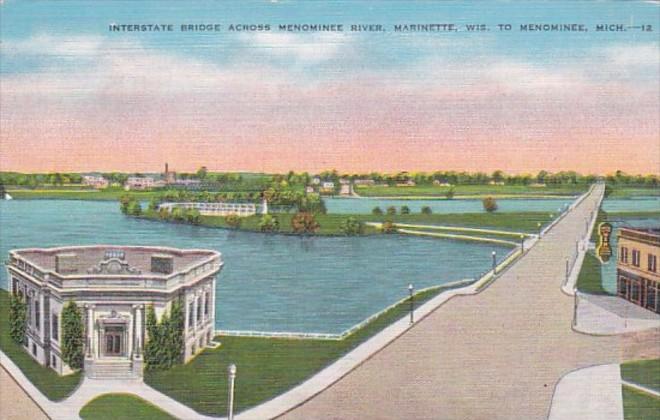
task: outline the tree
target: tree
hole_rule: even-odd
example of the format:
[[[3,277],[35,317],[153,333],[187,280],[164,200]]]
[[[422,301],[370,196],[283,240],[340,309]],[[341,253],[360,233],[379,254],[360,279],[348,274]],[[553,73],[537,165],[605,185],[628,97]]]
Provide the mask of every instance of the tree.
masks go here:
[[[267,214],[263,215],[259,223],[259,228],[261,232],[275,232],[279,230],[279,220],[275,217],[271,215]]]
[[[176,299],[172,304],[169,316],[166,311],[161,317],[160,323],[157,319],[152,305],[147,306],[146,317],[147,341],[145,346],[144,355],[145,364],[147,369],[166,369],[171,367],[176,364],[182,363],[184,352],[184,328],[185,316],[182,303]]]
[[[193,209],[188,209],[185,213],[185,218],[188,223],[195,224],[199,224],[201,220],[201,215],[198,209],[192,208]]]
[[[404,206],[401,207],[400,212],[402,215],[406,215],[410,214],[410,209],[409,207],[404,205]]]
[[[132,199],[134,200],[131,200],[127,207],[127,214],[133,216],[140,216],[142,213],[142,209],[140,204],[136,199]]]
[[[291,226],[294,233],[303,234],[313,234],[320,228],[319,224],[312,213],[304,212],[299,212],[295,214],[291,220]]]
[[[388,234],[394,233],[396,232],[396,228],[394,223],[390,220],[386,220],[382,225],[381,229],[383,233]]]
[[[25,333],[27,325],[27,305],[22,295],[23,294],[13,294],[10,298],[10,311],[9,315],[10,329],[10,335],[13,341],[18,344],[23,344],[25,340]]]
[[[447,199],[453,199],[455,195],[455,190],[453,186],[449,188],[449,190],[445,193]]]
[[[482,200],[483,208],[488,212],[495,212],[498,208],[498,206],[496,200],[492,197],[486,197]]]
[[[373,208],[372,213],[374,215],[382,215],[383,213],[382,209],[378,206]]]
[[[197,170],[196,175],[198,179],[203,180],[207,177],[208,171],[206,167],[204,165]]]
[[[84,344],[84,332],[82,320],[82,314],[80,309],[74,301],[69,301],[64,307],[62,311],[62,359],[73,369],[79,369],[83,367],[83,362],[84,352],[83,348]]]
[[[224,219],[227,226],[232,229],[239,229],[242,223],[242,220],[238,215],[234,214],[230,214],[226,216],[225,215]]]
[[[387,209],[387,214],[390,215],[396,215],[396,207],[392,206],[389,206]]]
[[[148,210],[151,211],[157,211],[159,206],[160,202],[156,197],[152,197],[149,202],[148,206]]]
[[[342,222],[340,226],[340,229],[344,235],[349,236],[355,236],[360,235],[364,233],[364,224],[353,217],[349,217]]]
[[[432,210],[431,207],[427,206],[423,206],[421,209],[421,214],[428,215],[432,214]]]

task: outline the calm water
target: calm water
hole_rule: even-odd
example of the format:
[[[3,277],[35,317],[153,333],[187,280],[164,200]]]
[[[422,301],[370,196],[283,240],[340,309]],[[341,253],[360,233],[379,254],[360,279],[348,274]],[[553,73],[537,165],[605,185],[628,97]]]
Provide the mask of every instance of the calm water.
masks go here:
[[[269,331],[340,332],[405,296],[410,281],[420,288],[471,277],[490,268],[490,252],[496,250],[501,258],[509,249],[491,245],[408,237],[393,235],[358,238],[302,238],[287,236],[275,236],[138,220],[122,216],[115,202],[69,201],[64,200],[0,201],[0,254],[4,262],[10,249],[26,247],[44,247],[101,243],[114,244],[142,244],[216,249],[223,253],[225,265],[218,282],[216,311],[218,328]],[[0,286],[6,287],[6,269],[0,268]]]
[[[633,211],[660,211],[660,197],[634,197],[636,198],[624,199],[608,199],[604,200],[602,206],[603,210],[613,212],[620,211],[618,212]]]
[[[446,214],[455,213],[477,213],[484,212],[482,201],[477,199],[471,200],[464,199],[444,200],[406,200],[359,198],[326,198],[325,202],[329,213],[352,214],[370,214],[374,207],[379,207],[384,211],[390,206],[395,206],[399,212],[401,206],[408,206],[413,213],[419,213],[423,206],[429,206],[434,213]],[[567,204],[571,203],[574,199],[559,198],[561,199],[497,199],[498,212],[556,212]]]

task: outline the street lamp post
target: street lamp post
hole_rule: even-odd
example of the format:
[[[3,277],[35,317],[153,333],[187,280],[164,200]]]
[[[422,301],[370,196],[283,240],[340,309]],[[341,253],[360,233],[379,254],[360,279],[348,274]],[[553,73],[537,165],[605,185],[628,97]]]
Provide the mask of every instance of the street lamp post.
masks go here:
[[[492,266],[493,274],[497,274],[497,270],[496,255],[496,251],[492,251]]]
[[[236,364],[230,364],[228,368],[229,387],[228,394],[228,420],[233,420],[234,416],[233,417],[234,405],[234,386],[236,374]]]
[[[409,293],[410,307],[410,318],[409,323],[412,325],[414,322],[414,287],[412,283],[411,282],[408,286]]]
[[[524,252],[524,243],[525,237],[522,233],[520,236],[521,244],[521,252]]]
[[[537,226],[539,233],[539,237],[541,237],[541,226],[542,226],[541,222],[537,222]]]

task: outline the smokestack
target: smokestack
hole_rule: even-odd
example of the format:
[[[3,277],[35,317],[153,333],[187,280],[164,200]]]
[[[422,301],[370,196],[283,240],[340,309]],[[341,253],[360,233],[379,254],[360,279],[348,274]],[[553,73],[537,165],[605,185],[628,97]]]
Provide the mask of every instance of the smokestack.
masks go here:
[[[169,172],[168,169],[168,164],[166,161],[165,166],[165,173],[166,179]]]

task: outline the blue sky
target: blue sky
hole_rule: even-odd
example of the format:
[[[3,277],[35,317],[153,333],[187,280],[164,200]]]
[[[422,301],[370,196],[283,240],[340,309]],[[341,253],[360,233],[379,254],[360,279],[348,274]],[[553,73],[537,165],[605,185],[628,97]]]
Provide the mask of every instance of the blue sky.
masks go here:
[[[549,169],[567,169],[600,140],[606,150],[620,150],[622,133],[626,132],[633,146],[653,147],[658,129],[658,36],[660,13],[659,2],[585,2],[293,1],[28,1],[4,0],[0,6],[0,75],[3,85],[4,144],[29,144],[43,158],[28,162],[17,156],[1,163],[17,169],[60,165],[73,152],[92,162],[98,147],[127,144],[126,136],[141,140],[145,150],[134,168],[145,169],[169,154],[181,153],[174,142],[183,137],[193,145],[179,165],[188,169],[209,154],[220,155],[217,165],[234,169],[343,167],[347,170],[433,168],[444,165],[464,168],[497,167],[510,162],[512,171],[532,170],[545,162],[508,161],[507,154],[523,145],[529,148],[529,157],[562,149],[551,158]],[[181,33],[178,25],[199,23],[240,24],[272,24],[270,33]],[[586,33],[520,33],[518,26],[525,23],[578,23],[587,25]],[[287,33],[276,30],[278,24],[337,23],[346,25],[343,33]],[[461,28],[457,33],[396,33],[393,24],[454,23]],[[174,33],[108,32],[109,24],[174,24]],[[654,31],[594,32],[595,23],[654,25]],[[641,152],[625,152],[628,165],[654,171],[660,163]],[[351,33],[348,24],[383,24],[385,33]],[[604,154],[585,164],[583,170],[616,165]],[[243,144],[257,163],[244,156],[226,156],[227,148]],[[468,33],[463,24],[488,24],[489,32]],[[375,149],[373,161],[351,157],[364,148]],[[474,161],[464,163],[455,148],[464,148]],[[388,158],[388,148],[396,147],[401,159]],[[512,24],[511,32],[499,32],[496,24]],[[35,115],[47,116],[37,127],[29,120]],[[125,165],[118,159],[107,165]],[[336,155],[323,152],[330,147]]]

